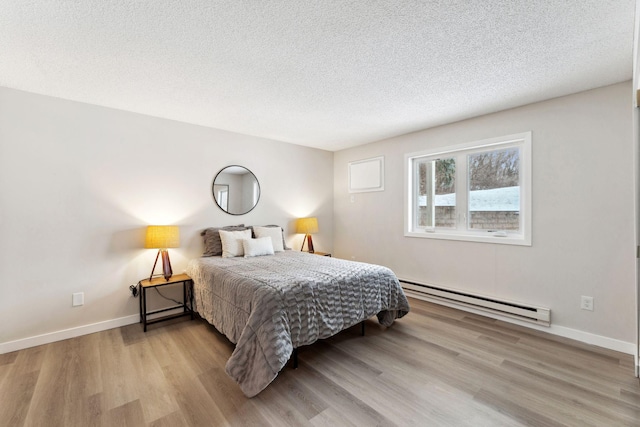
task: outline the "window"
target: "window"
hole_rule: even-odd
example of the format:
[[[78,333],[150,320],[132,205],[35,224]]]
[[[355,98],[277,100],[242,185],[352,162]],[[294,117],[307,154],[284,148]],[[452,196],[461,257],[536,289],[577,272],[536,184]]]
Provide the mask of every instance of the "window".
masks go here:
[[[526,245],[531,245],[531,132],[433,150],[405,155],[405,163],[407,169],[405,215],[405,236]]]
[[[416,181],[417,197],[415,223],[420,227],[431,228],[436,227],[455,228],[456,209],[455,192],[455,157],[445,159],[416,159],[415,165],[417,169],[415,177]]]

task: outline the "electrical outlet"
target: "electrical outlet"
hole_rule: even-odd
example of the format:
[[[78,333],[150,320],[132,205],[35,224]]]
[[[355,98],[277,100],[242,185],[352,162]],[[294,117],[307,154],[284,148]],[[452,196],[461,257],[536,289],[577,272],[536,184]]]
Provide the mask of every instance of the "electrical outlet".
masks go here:
[[[72,306],[82,306],[84,303],[84,293],[82,292],[78,292],[80,293],[73,293],[72,296]]]
[[[593,297],[587,296],[581,296],[581,309],[591,311],[595,310],[594,309],[594,301]]]

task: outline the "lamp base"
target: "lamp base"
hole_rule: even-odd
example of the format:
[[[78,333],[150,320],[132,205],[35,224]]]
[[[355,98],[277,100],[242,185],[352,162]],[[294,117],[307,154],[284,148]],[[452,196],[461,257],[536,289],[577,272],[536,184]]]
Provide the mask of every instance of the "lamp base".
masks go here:
[[[159,249],[148,281],[151,281],[153,277],[153,274],[155,270],[159,256],[162,255],[163,271],[163,276],[165,280],[169,280],[172,276],[172,270],[169,257],[168,250],[166,249]]]
[[[312,240],[312,236],[310,234],[306,234],[302,244],[301,251],[303,251],[305,241],[307,242],[308,252],[310,253],[315,253]]]
[[[162,252],[163,270],[163,275],[165,279],[165,280],[169,280],[172,276],[172,270],[169,257],[168,250],[165,249],[165,250],[160,251]]]

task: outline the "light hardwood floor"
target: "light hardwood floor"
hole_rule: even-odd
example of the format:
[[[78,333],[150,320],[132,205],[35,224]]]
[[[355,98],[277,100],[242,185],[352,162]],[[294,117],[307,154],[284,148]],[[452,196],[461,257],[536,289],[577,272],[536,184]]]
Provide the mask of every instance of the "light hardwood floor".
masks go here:
[[[458,426],[640,426],[640,385],[634,376],[632,356],[598,348],[475,315],[412,299],[412,312],[389,329],[382,328],[374,319],[367,321],[367,336],[361,337],[357,326],[332,338],[300,349],[298,370],[286,367],[269,387],[253,399],[247,399],[224,371],[224,365],[234,347],[213,328],[201,320],[182,319],[150,326],[146,335],[139,324],[0,355],[0,426],[216,426],[220,425],[365,426],[383,425]]]

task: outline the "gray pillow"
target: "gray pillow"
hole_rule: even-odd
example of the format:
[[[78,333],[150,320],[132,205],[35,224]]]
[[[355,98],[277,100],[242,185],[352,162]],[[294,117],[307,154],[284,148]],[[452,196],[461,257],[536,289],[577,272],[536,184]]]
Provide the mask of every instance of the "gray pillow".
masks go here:
[[[281,229],[282,235],[283,248],[286,250],[290,250],[291,248],[288,247],[284,238],[284,231],[282,227],[278,225],[265,225],[261,227],[276,227]],[[255,226],[251,226],[252,233],[252,237],[255,238],[256,238],[255,231],[254,233],[253,227]]]
[[[244,224],[240,224],[236,226],[217,227],[207,228],[201,232],[201,236],[203,236],[204,246],[204,251],[203,256],[222,256],[222,245],[219,230],[232,231],[240,231],[250,229],[250,227],[245,227]]]

